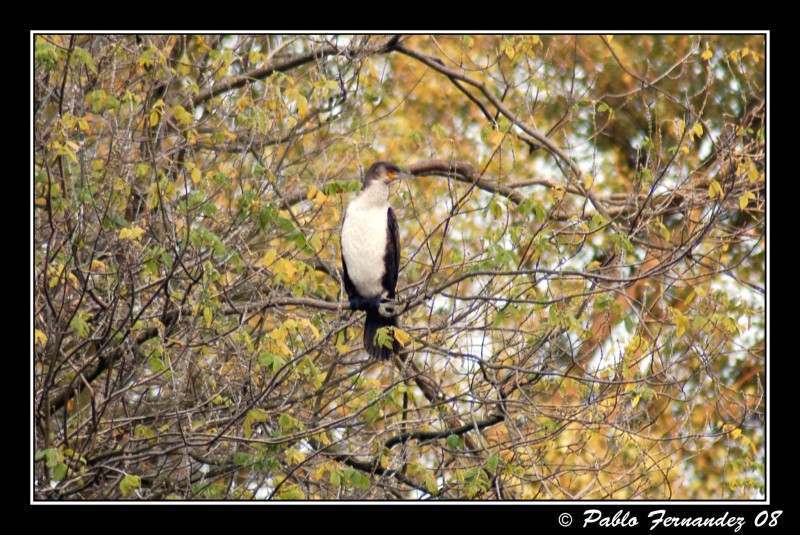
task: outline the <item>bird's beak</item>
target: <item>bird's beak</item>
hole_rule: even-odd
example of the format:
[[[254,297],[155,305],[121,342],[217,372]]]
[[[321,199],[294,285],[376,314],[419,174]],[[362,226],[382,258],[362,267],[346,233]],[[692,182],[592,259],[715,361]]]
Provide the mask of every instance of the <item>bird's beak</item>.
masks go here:
[[[394,181],[402,179],[412,179],[416,176],[412,174],[407,172],[402,171],[398,173],[389,173],[388,176],[390,180],[390,181]]]

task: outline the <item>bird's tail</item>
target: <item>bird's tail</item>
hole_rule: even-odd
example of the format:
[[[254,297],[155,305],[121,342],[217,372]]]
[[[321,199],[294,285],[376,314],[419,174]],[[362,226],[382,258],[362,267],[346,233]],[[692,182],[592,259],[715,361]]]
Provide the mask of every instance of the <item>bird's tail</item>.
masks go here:
[[[377,308],[369,308],[366,312],[366,319],[364,329],[364,345],[367,352],[371,357],[382,360],[386,360],[390,359],[392,354],[396,352],[398,346],[394,336],[393,330],[389,329],[387,333],[389,342],[388,346],[381,344],[381,336],[377,336],[379,329],[385,327],[392,327],[397,326],[396,317],[387,318],[381,315]],[[386,344],[386,338],[382,341]]]

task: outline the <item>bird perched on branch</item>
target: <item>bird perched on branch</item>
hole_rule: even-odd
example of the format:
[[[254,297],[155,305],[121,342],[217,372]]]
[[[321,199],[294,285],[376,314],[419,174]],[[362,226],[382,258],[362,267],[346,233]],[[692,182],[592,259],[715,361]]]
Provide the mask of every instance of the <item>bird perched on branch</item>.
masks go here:
[[[380,344],[376,337],[379,328],[396,326],[396,320],[390,303],[395,298],[400,256],[398,223],[389,202],[389,184],[395,180],[415,177],[392,163],[377,162],[370,167],[363,179],[363,190],[346,210],[341,235],[341,246],[345,290],[350,301],[351,310],[362,310],[366,312],[364,331],[364,345],[368,355],[378,359],[389,359],[397,349],[393,330],[389,330],[390,343]]]

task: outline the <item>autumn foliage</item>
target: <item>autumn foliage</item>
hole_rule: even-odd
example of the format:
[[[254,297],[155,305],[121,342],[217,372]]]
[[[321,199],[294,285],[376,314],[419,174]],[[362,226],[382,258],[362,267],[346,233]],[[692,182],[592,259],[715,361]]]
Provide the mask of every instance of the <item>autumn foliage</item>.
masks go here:
[[[38,35],[34,37],[34,343],[34,498],[43,499],[750,499],[763,496],[765,471],[765,40],[763,35],[207,36]],[[401,232],[399,355],[391,362],[370,361],[361,345],[362,314],[348,312],[341,281],[339,239],[342,215],[371,162],[389,160],[417,175],[391,190]]]

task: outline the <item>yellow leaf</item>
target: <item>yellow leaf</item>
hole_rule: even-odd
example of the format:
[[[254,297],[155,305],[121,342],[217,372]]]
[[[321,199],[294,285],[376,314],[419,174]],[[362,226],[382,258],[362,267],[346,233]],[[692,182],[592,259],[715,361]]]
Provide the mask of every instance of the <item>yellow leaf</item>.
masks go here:
[[[758,180],[759,176],[758,172],[755,166],[751,163],[748,169],[747,174],[748,179],[752,182],[756,182]]]
[[[35,199],[34,204],[40,206],[46,206],[47,202],[46,198],[44,197],[39,197]]]
[[[680,137],[683,135],[685,128],[685,123],[683,119],[679,119],[678,122],[678,137]]]
[[[303,462],[306,458],[305,454],[295,449],[291,448],[286,451],[286,458],[289,463],[298,464]]]
[[[309,190],[307,194],[307,200],[310,200],[316,196],[317,191],[318,191],[316,187],[312,185]]]
[[[509,45],[505,48],[505,52],[509,59],[513,59],[515,52],[513,45]]]
[[[662,238],[666,241],[670,241],[671,237],[671,233],[669,229],[660,221],[658,221],[658,225]]]
[[[212,323],[212,318],[213,314],[211,309],[207,307],[205,307],[203,311],[203,314],[206,326],[210,328]]]
[[[34,334],[35,343],[43,346],[47,343],[47,338],[43,331],[39,330],[40,329],[35,329]]]
[[[277,257],[277,251],[271,248],[257,264],[267,268],[271,266]]]
[[[200,170],[196,167],[191,171],[191,178],[194,184],[197,185],[201,179],[201,174]]]
[[[712,180],[709,186],[709,198],[722,197],[723,193],[722,187],[716,180]]]
[[[684,146],[681,147],[681,152],[686,155],[690,154],[688,153],[690,152],[688,147],[684,145]]]
[[[308,104],[306,96],[299,95],[296,102],[298,116],[303,119],[307,115],[308,111]]]
[[[108,269],[107,265],[103,262],[95,259],[91,263],[91,270],[93,271],[106,270]]]
[[[584,189],[588,190],[589,189],[590,189],[594,181],[594,177],[590,174],[584,173]]]
[[[745,210],[748,206],[749,202],[748,192],[744,194],[739,197],[739,206],[741,210]]]
[[[121,239],[140,240],[143,234],[143,229],[137,227],[133,227],[129,229],[127,228],[120,230],[119,237]]]
[[[689,319],[685,316],[679,313],[675,318],[675,325],[677,326],[676,333],[675,333],[678,338],[684,335],[689,322]]]
[[[272,339],[278,342],[282,342],[285,340],[286,334],[285,330],[279,328],[275,328],[267,335]]]
[[[149,123],[151,127],[155,127],[158,123],[159,119],[159,114],[158,110],[154,109],[150,112],[149,119]]]
[[[83,118],[79,119],[78,124],[79,127],[82,131],[87,132],[90,130],[88,122],[85,117],[81,117]]]
[[[175,118],[181,126],[187,126],[191,124],[193,120],[193,116],[182,106],[178,105],[173,110],[173,114]]]
[[[493,131],[487,136],[487,140],[491,143],[493,148],[496,148],[502,142],[504,137],[502,133],[497,129],[493,129]]]
[[[403,347],[407,346],[410,341],[411,343],[412,338],[407,332],[395,326],[394,330],[394,334],[395,340],[397,340]]]
[[[638,404],[640,400],[640,396],[638,393],[633,395],[631,402],[632,408],[635,408]]]
[[[740,428],[736,428],[731,431],[731,436],[733,439],[737,439],[741,436],[742,432]]]
[[[694,300],[697,295],[697,292],[693,288],[684,300],[684,304],[688,305]]]
[[[605,36],[607,41],[610,43],[614,39],[614,35],[610,34],[609,34]]]
[[[699,298],[705,298],[707,295],[707,291],[700,286],[697,286],[693,288],[696,293]]]
[[[286,273],[289,279],[293,279],[297,271],[292,262],[288,260],[284,259],[280,259],[279,263],[281,267],[281,271]]]
[[[77,278],[73,273],[69,273],[67,277],[68,277],[68,279],[72,284],[72,286],[77,288],[79,285]]]
[[[694,134],[698,137],[702,136],[704,131],[702,126],[699,122],[694,125],[693,130]]]
[[[704,60],[708,60],[712,58],[713,54],[711,50],[710,49],[706,49],[701,56],[702,59]]]
[[[721,431],[726,434],[732,432],[735,428],[734,424],[727,423],[722,426],[722,427]]]

